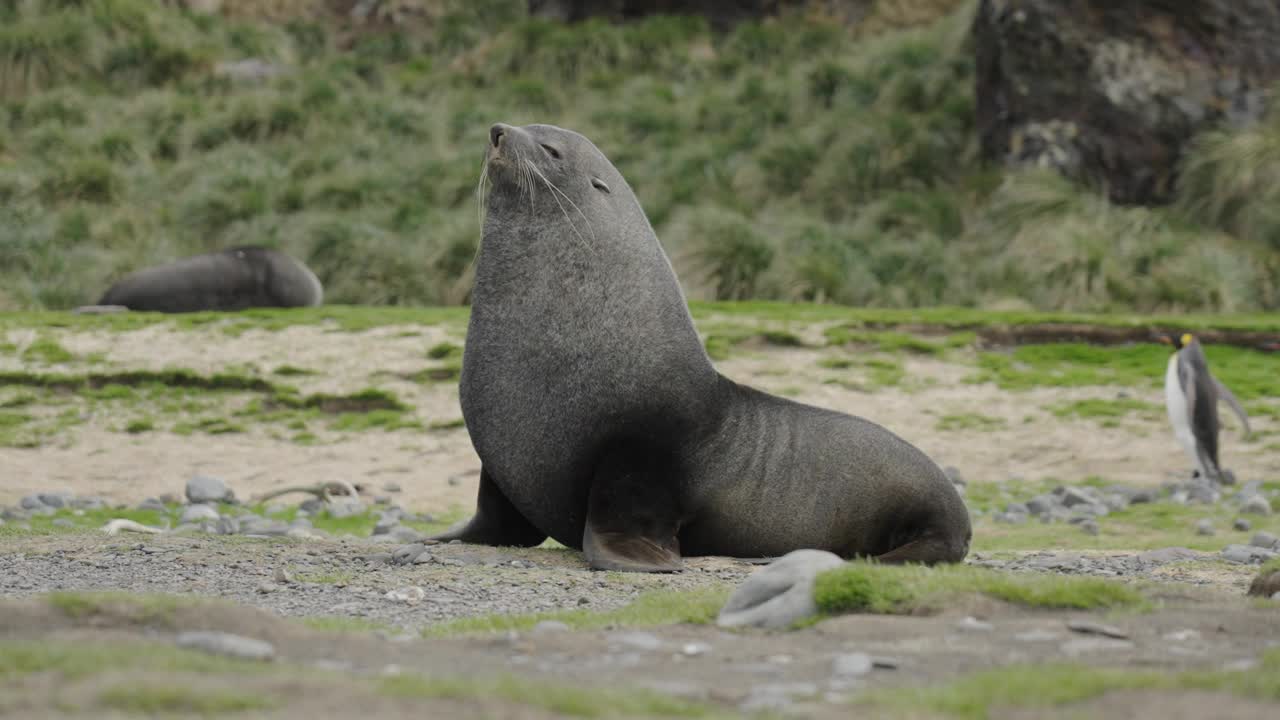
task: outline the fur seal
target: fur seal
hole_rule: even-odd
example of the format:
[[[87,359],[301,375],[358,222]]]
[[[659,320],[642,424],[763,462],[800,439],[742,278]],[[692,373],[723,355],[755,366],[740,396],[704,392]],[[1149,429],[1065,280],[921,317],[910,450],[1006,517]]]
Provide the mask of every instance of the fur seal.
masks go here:
[[[135,272],[116,282],[99,300],[97,306],[124,306],[131,310],[173,313],[205,311],[232,311],[258,307],[299,307],[320,305],[323,298],[323,288],[315,274],[304,264],[276,250],[255,246],[240,246],[213,253],[184,258],[168,264]]]
[[[972,531],[966,506],[942,470],[914,446],[868,420],[779,398],[734,382],[716,371],[697,333],[674,271],[629,184],[593,142],[575,132],[548,125],[492,126],[485,173],[490,183],[485,212],[460,383],[460,404],[473,445],[482,463],[475,516],[434,539],[496,545],[535,546],[549,537],[583,552],[592,568],[634,571],[677,571],[683,555],[780,556],[798,549],[828,550],[846,558],[866,555],[887,562],[959,562],[967,553]]]
[[[1197,338],[1188,333],[1161,336],[1160,340],[1174,347],[1167,365],[1165,379],[1166,408],[1175,436],[1195,466],[1195,474],[1210,481],[1234,484],[1234,478],[1230,472],[1222,469],[1219,460],[1219,441],[1220,425],[1217,407],[1219,400],[1224,401],[1242,421],[1245,437],[1250,434],[1249,420],[1246,413],[1232,392],[1210,373],[1203,350]]]

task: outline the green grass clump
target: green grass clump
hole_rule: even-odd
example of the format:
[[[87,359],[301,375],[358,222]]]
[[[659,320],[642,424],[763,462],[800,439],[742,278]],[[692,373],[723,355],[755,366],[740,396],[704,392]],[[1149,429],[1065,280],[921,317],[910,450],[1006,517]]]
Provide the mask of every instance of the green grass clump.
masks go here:
[[[878,707],[911,716],[922,713],[963,720],[984,720],[999,710],[1049,708],[1066,706],[1099,697],[1108,692],[1123,690],[1200,690],[1228,693],[1264,701],[1280,701],[1280,650],[1272,649],[1265,653],[1258,667],[1243,671],[1190,671],[1177,673],[1077,665],[1061,663],[1035,666],[1018,665],[973,673],[940,686],[872,691],[857,700],[856,705]]]
[[[30,362],[38,362],[48,364],[70,363],[76,361],[76,356],[52,338],[45,336],[41,336],[31,343],[22,353],[22,360]]]
[[[1115,399],[1086,399],[1055,404],[1049,408],[1050,412],[1058,418],[1086,418],[1103,420],[1104,427],[1108,421],[1114,421],[1134,413],[1139,414],[1146,419],[1158,418],[1163,409],[1160,405],[1130,398],[1119,398]]]
[[[706,588],[693,591],[652,591],[641,595],[633,602],[622,608],[606,611],[576,610],[523,614],[502,614],[465,618],[426,627],[423,631],[425,637],[438,637],[463,634],[501,632],[511,630],[527,630],[544,620],[560,621],[575,629],[595,629],[610,626],[646,626],[682,623],[705,624],[714,619],[728,596],[728,591],[723,588]]]
[[[236,660],[178,648],[167,644],[147,643],[129,640],[116,640],[109,644],[75,642],[42,639],[38,641],[13,641],[0,643],[0,679],[8,680],[34,674],[56,672],[64,679],[72,680],[112,671],[143,669],[157,672],[240,673],[244,674],[261,672],[262,663]]]
[[[277,706],[278,702],[263,695],[225,689],[205,689],[201,690],[171,686],[156,686],[130,684],[105,689],[98,694],[98,702],[104,707],[117,711],[155,716],[173,713],[190,714],[205,716],[244,712],[254,710],[268,710]]]
[[[359,617],[333,616],[309,616],[300,621],[306,626],[313,629],[327,632],[344,633],[363,633],[379,631],[388,631],[392,629],[390,625]]]
[[[919,566],[893,567],[864,562],[852,562],[819,575],[815,582],[814,596],[820,610],[828,614],[859,612],[902,614],[937,608],[962,595],[981,594],[1018,605],[1035,608],[1097,609],[1142,606],[1145,601],[1138,592],[1119,583],[1093,578],[1005,574],[966,566],[939,566],[931,568]]]
[[[82,592],[61,591],[48,594],[45,598],[49,605],[59,610],[69,617],[79,620],[94,618],[109,618],[117,622],[142,625],[169,627],[173,622],[175,612],[180,608],[196,606],[204,601],[184,596],[161,594],[140,594],[108,591],[100,592]]]
[[[442,342],[430,348],[427,352],[428,358],[435,360],[462,358],[462,348],[455,343],[447,342]]]
[[[711,714],[710,708],[654,692],[637,690],[629,691],[573,688],[507,677],[490,680],[477,680],[400,676],[381,681],[381,692],[387,696],[420,699],[449,699],[462,700],[474,698],[496,699],[519,705],[534,707],[559,715],[587,718],[629,716],[658,717],[705,717]]]

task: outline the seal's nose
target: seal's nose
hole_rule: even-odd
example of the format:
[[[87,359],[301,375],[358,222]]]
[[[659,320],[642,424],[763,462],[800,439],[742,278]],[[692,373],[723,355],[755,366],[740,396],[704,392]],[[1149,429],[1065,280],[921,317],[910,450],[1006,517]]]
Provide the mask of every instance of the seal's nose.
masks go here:
[[[510,127],[501,123],[497,123],[492,126],[490,130],[490,137],[492,146],[495,148],[499,147],[502,138]]]

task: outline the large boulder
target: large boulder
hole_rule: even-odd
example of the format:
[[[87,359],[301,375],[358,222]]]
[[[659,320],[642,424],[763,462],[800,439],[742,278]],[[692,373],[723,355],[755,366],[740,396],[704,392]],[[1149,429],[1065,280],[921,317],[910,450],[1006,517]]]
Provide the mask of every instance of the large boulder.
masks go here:
[[[1169,0],[1162,2],[1115,2],[1111,0],[982,0],[972,26],[977,66],[977,122],[984,156],[1014,165],[1053,167],[1071,178],[1103,185],[1114,202],[1156,204],[1172,200],[1178,164],[1191,135],[1216,124],[1245,125],[1261,117],[1265,90],[1280,74],[1280,0]]]

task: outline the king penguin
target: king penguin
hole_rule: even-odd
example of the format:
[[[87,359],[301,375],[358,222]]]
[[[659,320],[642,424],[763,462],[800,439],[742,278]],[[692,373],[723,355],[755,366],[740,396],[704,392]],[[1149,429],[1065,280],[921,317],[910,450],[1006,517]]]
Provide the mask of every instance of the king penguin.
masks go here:
[[[1234,483],[1234,479],[1230,472],[1222,470],[1219,461],[1218,437],[1220,428],[1217,406],[1219,400],[1225,401],[1242,421],[1245,435],[1250,433],[1248,417],[1234,395],[1210,373],[1205,356],[1197,338],[1189,334],[1162,336],[1161,341],[1173,345],[1174,351],[1169,359],[1165,379],[1166,408],[1175,436],[1192,460],[1198,476],[1226,484]]]

